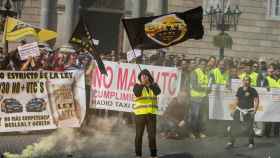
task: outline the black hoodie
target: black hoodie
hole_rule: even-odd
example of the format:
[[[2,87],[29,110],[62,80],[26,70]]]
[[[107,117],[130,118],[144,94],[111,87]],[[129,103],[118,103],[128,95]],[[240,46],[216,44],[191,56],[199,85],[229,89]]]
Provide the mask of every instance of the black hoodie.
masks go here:
[[[144,74],[148,76],[149,78],[150,83],[151,83],[149,87],[146,87],[148,91],[148,88],[150,88],[156,96],[160,94],[161,92],[161,90],[157,83],[155,83],[153,78],[150,72],[146,69],[145,69],[141,71],[138,76],[138,79],[141,83],[141,75]],[[136,97],[140,97],[142,93],[142,91],[145,86],[146,85],[139,84],[135,84],[133,90],[134,94]]]

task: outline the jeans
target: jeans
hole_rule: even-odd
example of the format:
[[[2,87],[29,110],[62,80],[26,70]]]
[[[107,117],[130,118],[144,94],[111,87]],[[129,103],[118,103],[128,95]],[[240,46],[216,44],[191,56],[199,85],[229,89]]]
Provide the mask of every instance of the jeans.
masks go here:
[[[190,124],[191,132],[194,134],[198,134],[202,132],[203,128],[203,108],[206,108],[204,107],[204,103],[203,101],[199,102],[192,101],[191,104],[191,108],[189,112],[190,112]]]
[[[254,132],[253,128],[254,122],[254,114],[249,112],[248,114],[244,115],[243,116],[244,121],[241,122],[240,119],[240,115],[242,115],[237,109],[233,114],[233,119],[235,120],[231,121],[231,122],[230,126],[228,130],[229,137],[229,141],[234,144],[237,134],[240,133],[244,128],[246,131],[246,135],[248,135],[249,139],[249,144],[254,144]]]
[[[144,132],[146,126],[148,135],[149,145],[151,156],[153,157],[157,156],[156,137],[156,115],[154,114],[146,114],[142,115],[135,115],[136,130],[135,145],[135,150],[136,156],[142,157],[142,139]]]

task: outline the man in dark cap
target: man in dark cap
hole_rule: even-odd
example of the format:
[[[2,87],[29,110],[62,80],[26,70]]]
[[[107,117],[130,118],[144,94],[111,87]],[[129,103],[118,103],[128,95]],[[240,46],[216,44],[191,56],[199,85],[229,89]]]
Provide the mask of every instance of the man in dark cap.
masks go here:
[[[136,96],[135,100],[135,104],[133,108],[133,109],[135,116],[136,130],[135,145],[135,149],[136,157],[139,158],[142,156],[142,139],[145,127],[147,127],[148,136],[151,155],[152,158],[157,158],[156,136],[156,116],[158,109],[157,101],[157,97],[161,92],[161,91],[157,83],[155,83],[153,78],[149,71],[147,69],[143,69],[138,76],[138,80],[140,81],[140,84],[135,84],[133,90],[135,96]]]

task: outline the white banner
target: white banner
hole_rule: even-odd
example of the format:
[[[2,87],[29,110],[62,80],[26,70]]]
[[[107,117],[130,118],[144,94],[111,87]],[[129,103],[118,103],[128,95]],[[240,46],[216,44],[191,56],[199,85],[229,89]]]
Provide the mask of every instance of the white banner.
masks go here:
[[[114,62],[104,61],[108,75],[107,77],[102,75],[97,68],[92,75],[91,100],[91,108],[103,109],[114,110],[119,111],[132,112],[133,102],[134,95],[132,90],[135,83],[138,82],[139,67],[135,64],[123,63],[118,63]],[[161,89],[161,94],[158,99],[159,109],[160,114],[165,110],[169,103],[173,98],[177,96],[180,89],[181,76],[181,72],[177,68],[156,66],[146,65],[140,65],[141,69],[147,69],[151,72],[154,77],[155,82],[158,83]]]
[[[235,110],[236,106],[235,100],[236,90],[238,89],[228,89],[223,86],[214,85],[211,94],[209,94],[209,119],[226,120],[232,120],[230,113]],[[257,112],[255,116],[255,121],[266,122],[280,122],[280,89],[272,89],[272,90],[268,92],[266,88],[255,88],[257,91],[259,95],[259,106]]]
[[[20,57],[21,60],[25,60],[29,58],[30,57],[35,57],[40,55],[40,53],[39,49],[38,44],[37,42],[33,42],[33,43],[26,44],[22,46],[18,46],[18,50]]]
[[[0,81],[0,103],[1,107],[0,124],[0,132],[21,131],[25,131],[49,129],[53,129],[61,127],[80,127],[81,124],[85,116],[85,88],[84,75],[83,71],[54,72],[46,71],[36,72],[34,71],[30,72],[4,71],[6,72],[0,72],[1,83]]]

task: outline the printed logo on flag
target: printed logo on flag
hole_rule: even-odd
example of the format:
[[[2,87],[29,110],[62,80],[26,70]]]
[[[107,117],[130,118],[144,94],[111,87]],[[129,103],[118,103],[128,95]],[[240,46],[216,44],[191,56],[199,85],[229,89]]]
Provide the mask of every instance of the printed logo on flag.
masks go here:
[[[145,25],[145,32],[148,37],[157,43],[163,46],[168,46],[180,40],[184,37],[188,30],[187,29],[187,25],[184,20],[181,19],[174,14],[170,14],[172,15],[168,15],[158,18],[157,18],[150,22],[146,24]]]

